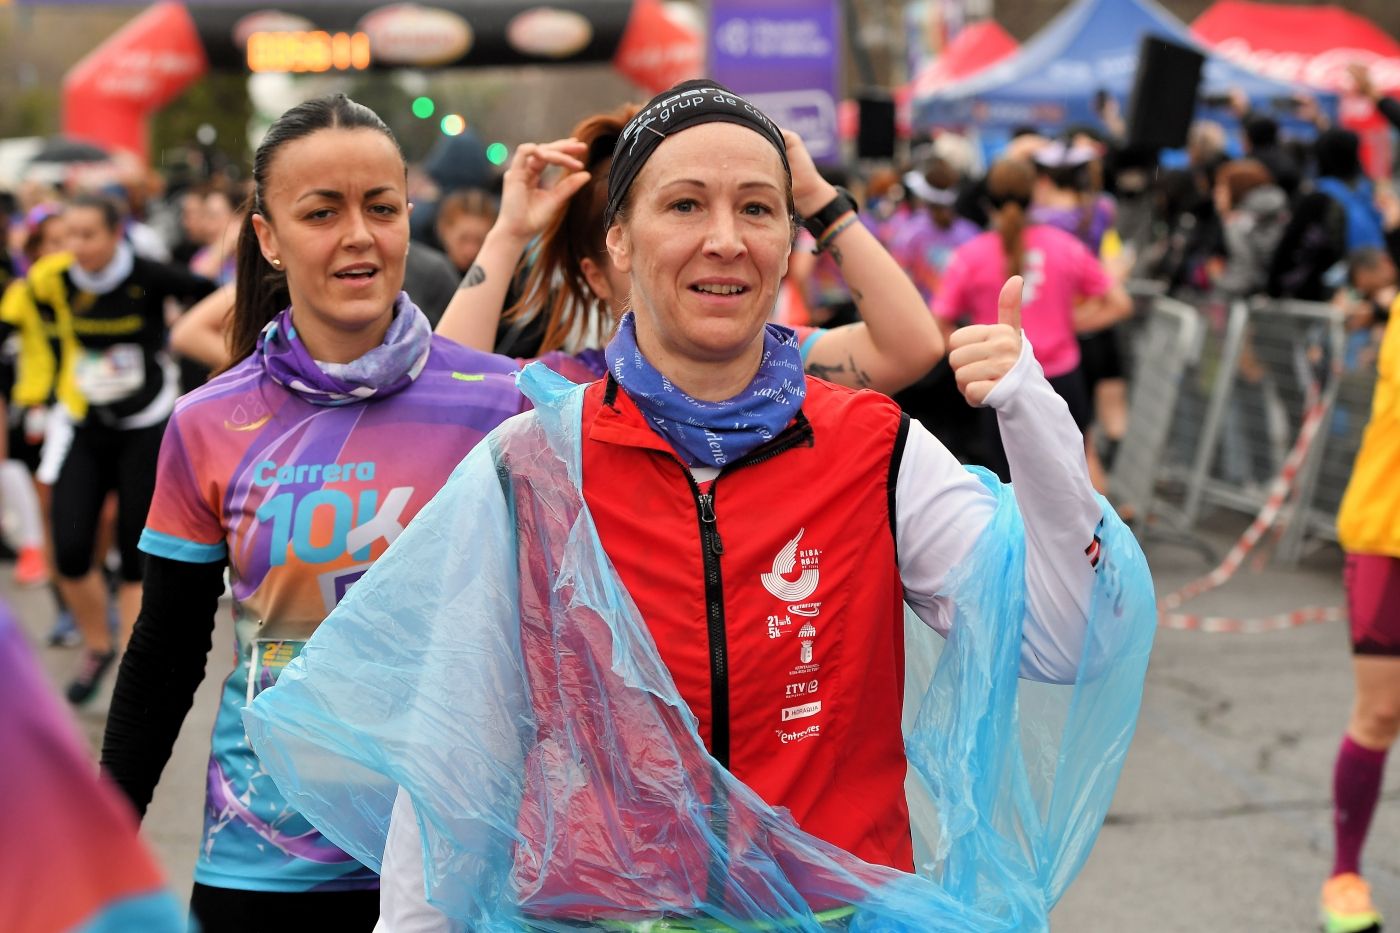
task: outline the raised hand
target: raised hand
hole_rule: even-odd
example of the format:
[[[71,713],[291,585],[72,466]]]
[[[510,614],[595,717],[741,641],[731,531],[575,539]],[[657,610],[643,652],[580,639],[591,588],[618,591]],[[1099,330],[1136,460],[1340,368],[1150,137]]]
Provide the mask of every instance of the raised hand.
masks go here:
[[[1352,80],[1355,93],[1360,96],[1374,100],[1378,96],[1367,65],[1358,61],[1353,61],[1346,66],[1348,73]]]
[[[1021,313],[1023,280],[1021,276],[1011,276],[1003,286],[998,299],[998,323],[993,325],[971,325],[955,330],[949,339],[949,363],[954,372],[958,387],[968,402],[975,407],[983,406],[987,397],[1004,376],[1014,367],[1022,352]]]
[[[581,159],[587,152],[587,146],[576,139],[570,138],[543,144],[524,144],[519,147],[504,177],[497,226],[519,239],[530,239],[540,234],[553,218],[590,179]],[[556,166],[564,172],[556,178],[547,170]]]
[[[789,163],[792,173],[794,206],[800,217],[807,217],[821,210],[836,197],[836,189],[821,176],[800,136],[792,130],[782,130]]]
[[[1391,183],[1381,183],[1376,186],[1374,198],[1376,206],[1381,214],[1384,230],[1388,232],[1400,228],[1400,194]]]

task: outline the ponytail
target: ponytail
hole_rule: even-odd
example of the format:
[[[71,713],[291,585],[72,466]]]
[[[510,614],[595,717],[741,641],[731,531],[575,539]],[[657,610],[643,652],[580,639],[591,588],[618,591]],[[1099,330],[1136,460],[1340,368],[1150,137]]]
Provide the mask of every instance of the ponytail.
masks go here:
[[[250,196],[240,230],[236,251],[235,300],[231,321],[226,337],[231,368],[254,352],[260,332],[289,302],[285,275],[274,268],[263,256],[253,223],[254,197]]]
[[[1000,161],[993,166],[987,177],[988,197],[995,210],[994,226],[1000,237],[1006,262],[1006,276],[1019,275],[1023,271],[1026,216],[1035,180],[1035,169],[1025,161],[1007,158]]]
[[[1009,201],[1002,206],[997,215],[995,225],[1001,241],[1006,261],[1006,276],[1021,275],[1024,255],[1024,244],[1023,235],[1025,223],[1025,210],[1019,202]]]
[[[600,215],[606,202],[606,173],[593,168],[594,176],[551,221],[540,237],[533,263],[528,263],[528,255],[520,261],[525,268],[519,299],[504,311],[502,318],[507,322],[533,320],[543,315],[543,335],[536,353],[540,355],[567,347],[572,338],[591,327],[599,327],[610,332],[613,315],[606,303],[593,292],[582,270],[582,262],[586,257],[600,264],[608,262]]]
[[[510,323],[544,318],[543,336],[536,354],[563,349],[580,333],[586,333],[592,328],[611,334],[614,312],[592,290],[583,271],[584,258],[601,265],[608,263],[603,216],[607,201],[608,172],[618,135],[640,108],[629,102],[609,112],[590,115],[575,126],[570,135],[589,146],[585,166],[593,177],[555,216],[542,233],[532,263],[528,254],[520,263],[527,266],[517,301],[503,312],[502,319]]]

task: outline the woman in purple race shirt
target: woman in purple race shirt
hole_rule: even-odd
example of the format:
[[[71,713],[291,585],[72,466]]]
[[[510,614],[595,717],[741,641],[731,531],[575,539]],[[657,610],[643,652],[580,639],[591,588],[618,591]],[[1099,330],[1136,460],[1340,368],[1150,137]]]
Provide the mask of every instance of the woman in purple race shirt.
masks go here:
[[[515,361],[471,350],[434,336],[427,319],[402,290],[409,234],[405,163],[393,135],[372,111],[338,94],[298,105],[274,123],[255,155],[253,202],[240,236],[231,368],[179,402],[162,442],[156,491],[140,546],[147,556],[145,599],[114,693],[103,749],[103,764],[140,814],[146,810],[203,672],[227,566],[234,603],[236,665],[225,683],[212,737],[204,825],[191,900],[191,912],[205,931],[372,930],[378,914],[378,877],[314,829],[277,790],[246,740],[239,710],[275,679],[338,601],[440,488],[461,458],[491,429],[523,407],[512,377]]]

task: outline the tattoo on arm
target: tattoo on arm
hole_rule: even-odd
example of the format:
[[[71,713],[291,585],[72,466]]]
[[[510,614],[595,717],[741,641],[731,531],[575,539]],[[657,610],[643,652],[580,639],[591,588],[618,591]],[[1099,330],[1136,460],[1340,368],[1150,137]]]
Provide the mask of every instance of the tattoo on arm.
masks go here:
[[[843,268],[844,255],[838,246],[833,243],[826,246],[826,251],[831,257],[834,262],[839,268]],[[858,303],[862,302],[864,299],[863,291],[848,284],[848,288],[854,301]]]
[[[847,384],[842,377],[847,374],[856,387],[863,388],[869,388],[872,382],[871,376],[856,364],[853,354],[848,353],[848,364],[838,363],[826,364],[809,360],[805,367],[807,373],[822,379],[843,384]]]
[[[469,269],[462,280],[459,286],[459,291],[477,286],[485,282],[487,277],[486,272],[480,265],[474,263]]]
[[[848,353],[848,358],[852,374],[857,385],[861,388],[869,388],[872,382],[872,380],[868,373],[860,368],[856,363],[853,353]]]
[[[809,360],[805,368],[807,373],[816,377],[829,381],[838,381],[838,374],[843,373],[845,369],[844,365],[840,364],[830,365],[820,363]]]

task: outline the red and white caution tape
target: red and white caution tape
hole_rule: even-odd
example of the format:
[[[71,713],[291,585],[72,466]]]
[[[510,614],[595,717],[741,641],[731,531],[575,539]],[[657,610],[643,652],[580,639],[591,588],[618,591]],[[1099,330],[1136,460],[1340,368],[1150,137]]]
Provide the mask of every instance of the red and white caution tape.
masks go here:
[[[1164,628],[1212,633],[1236,633],[1251,634],[1282,630],[1312,623],[1341,621],[1347,618],[1345,610],[1338,608],[1309,607],[1265,617],[1239,618],[1182,613],[1175,611],[1186,602],[1227,582],[1234,576],[1263,537],[1277,522],[1320,427],[1326,409],[1319,396],[1318,386],[1315,382],[1308,390],[1308,406],[1296,441],[1277,476],[1270,485],[1263,508],[1218,566],[1208,573],[1159,600],[1159,625]]]
[[[1336,607],[1309,607],[1266,617],[1246,619],[1230,617],[1161,612],[1159,616],[1159,625],[1166,629],[1212,633],[1257,634],[1288,629],[1314,623],[1347,621],[1348,616],[1344,609]]]

